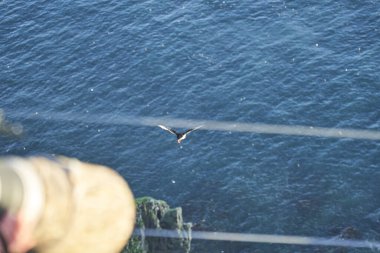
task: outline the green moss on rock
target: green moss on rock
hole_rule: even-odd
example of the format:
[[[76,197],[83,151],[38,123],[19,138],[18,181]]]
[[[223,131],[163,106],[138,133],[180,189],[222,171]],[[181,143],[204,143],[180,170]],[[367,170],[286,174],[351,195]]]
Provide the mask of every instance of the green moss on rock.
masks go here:
[[[182,208],[179,207],[175,208],[170,208],[168,204],[164,201],[154,199],[150,197],[142,197],[137,199],[136,198],[137,213],[136,228],[141,230],[142,236],[135,236],[131,238],[123,253],[144,253],[148,252],[161,253],[167,252],[168,253],[186,253],[190,252],[191,242],[191,231],[192,223],[183,223],[182,212]],[[157,229],[163,229],[176,230],[178,233],[178,238],[170,238],[148,237],[144,237],[144,228]]]

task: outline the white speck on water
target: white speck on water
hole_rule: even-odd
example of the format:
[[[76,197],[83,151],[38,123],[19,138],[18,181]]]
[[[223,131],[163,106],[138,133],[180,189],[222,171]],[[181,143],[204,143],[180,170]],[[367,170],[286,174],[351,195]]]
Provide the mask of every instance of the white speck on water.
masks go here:
[[[95,90],[92,88],[89,90],[92,92]]]
[[[297,167],[300,168],[300,164],[298,163],[297,162]]]
[[[36,112],[35,111],[35,115],[38,115],[40,113]]]
[[[77,105],[76,101],[75,103],[74,101],[73,105]]]
[[[347,72],[348,70],[346,67],[345,71]]]
[[[292,61],[295,62],[295,58],[292,58]]]
[[[264,63],[266,64],[267,62],[265,59]]]
[[[23,147],[23,150],[26,150],[26,147]]]
[[[317,43],[314,45],[317,47],[320,45]]]
[[[96,131],[101,132],[101,130],[99,129]]]
[[[176,182],[175,180],[171,180],[171,181],[174,185]]]
[[[89,113],[89,111],[87,110],[84,111],[87,113]]]

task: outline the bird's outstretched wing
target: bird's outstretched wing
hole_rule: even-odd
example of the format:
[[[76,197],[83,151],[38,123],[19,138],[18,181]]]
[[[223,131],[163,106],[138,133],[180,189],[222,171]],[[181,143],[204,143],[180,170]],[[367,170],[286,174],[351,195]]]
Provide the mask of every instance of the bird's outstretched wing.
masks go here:
[[[187,134],[200,128],[204,126],[202,125],[200,126],[198,126],[192,129],[190,129],[186,130],[184,134]]]
[[[176,131],[173,130],[162,125],[158,125],[161,129],[165,130],[175,135],[177,135]]]

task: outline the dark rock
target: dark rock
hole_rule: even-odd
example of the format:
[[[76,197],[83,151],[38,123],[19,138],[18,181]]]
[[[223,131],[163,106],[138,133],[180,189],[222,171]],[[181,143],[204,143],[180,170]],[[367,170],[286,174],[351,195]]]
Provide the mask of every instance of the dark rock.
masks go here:
[[[147,253],[145,252],[154,253],[186,253],[190,252],[191,242],[191,231],[192,223],[183,223],[182,208],[179,207],[175,208],[170,208],[168,204],[164,201],[154,199],[150,197],[136,198],[137,214],[136,229],[140,229],[142,236],[135,236],[131,238],[123,253]],[[178,238],[145,237],[144,231],[149,228],[158,230],[162,229],[174,231],[178,232]]]
[[[340,237],[346,239],[359,239],[360,237],[360,232],[355,228],[350,226],[345,228],[340,232]]]
[[[182,214],[182,210],[179,206],[179,208],[169,209],[164,215],[161,220],[161,227],[165,229],[182,229],[183,223]]]

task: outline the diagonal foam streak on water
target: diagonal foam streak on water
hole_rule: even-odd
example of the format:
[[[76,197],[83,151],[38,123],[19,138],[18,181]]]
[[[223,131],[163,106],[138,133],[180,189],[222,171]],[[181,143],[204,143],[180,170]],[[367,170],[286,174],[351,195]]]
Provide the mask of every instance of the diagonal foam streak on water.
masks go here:
[[[299,136],[327,137],[328,138],[348,138],[357,139],[380,140],[380,131],[372,130],[347,129],[343,128],[333,128],[293,125],[280,125],[257,123],[246,123],[227,121],[198,120],[190,119],[183,119],[163,117],[149,117],[139,116],[117,115],[108,113],[102,114],[83,114],[68,112],[43,112],[39,111],[38,113],[12,112],[10,114],[16,117],[29,118],[57,121],[69,121],[89,123],[106,124],[134,125],[151,126],[156,126],[159,124],[165,124],[171,127],[186,128],[192,128],[201,126],[203,130],[229,131],[234,132],[246,132],[266,134],[294,135]]]
[[[357,240],[345,240],[334,238],[311,237],[303,236],[278,235],[272,234],[263,234],[241,233],[218,232],[200,231],[191,231],[191,239],[205,240],[226,241],[244,242],[259,243],[282,244],[304,245],[321,246],[346,247],[353,248],[367,248],[380,250],[380,242]],[[150,229],[140,230],[136,229],[133,235],[140,236],[171,238],[181,238],[188,235],[182,234],[176,230],[154,229]]]

